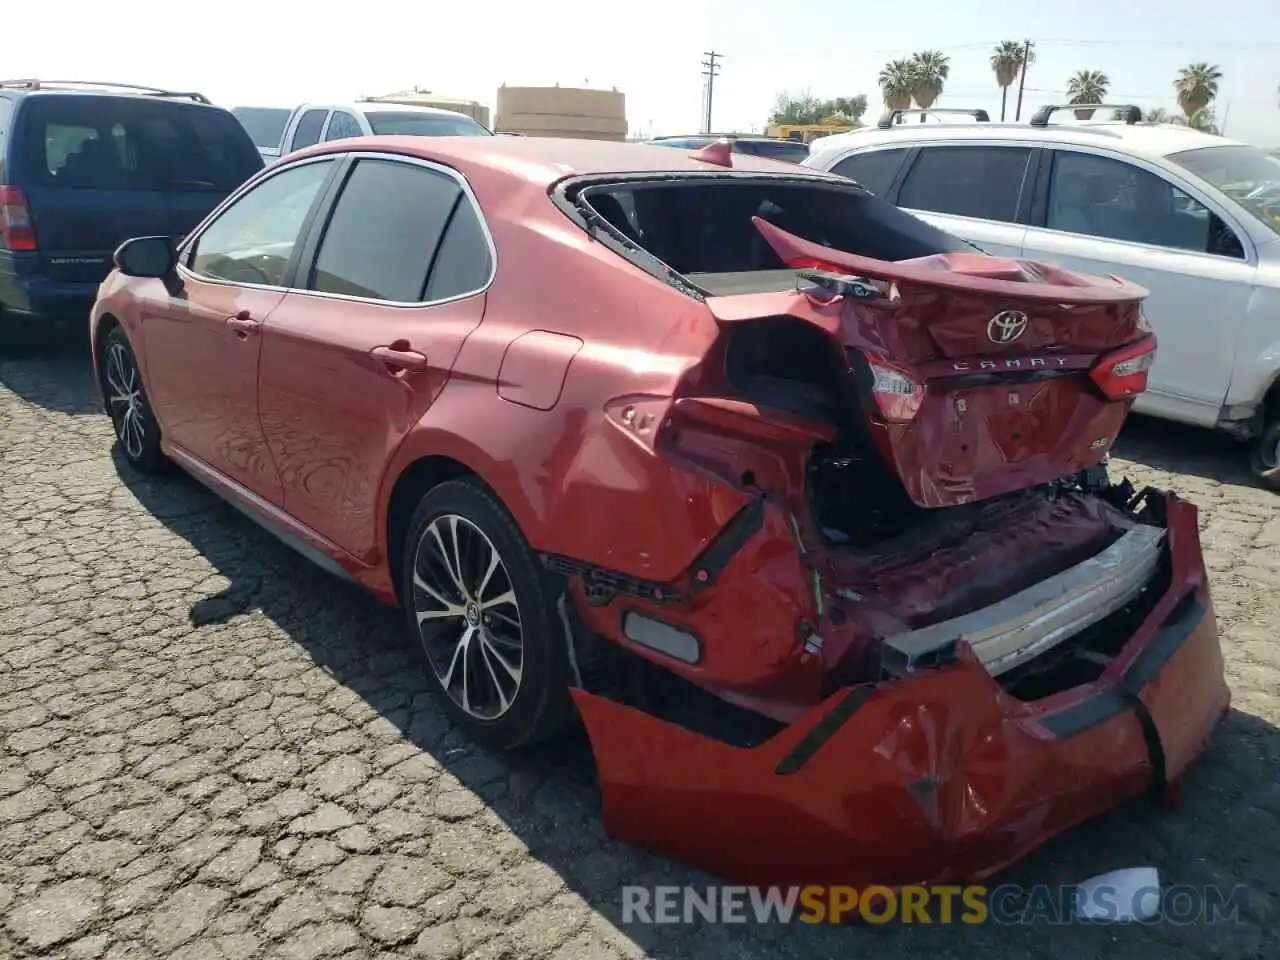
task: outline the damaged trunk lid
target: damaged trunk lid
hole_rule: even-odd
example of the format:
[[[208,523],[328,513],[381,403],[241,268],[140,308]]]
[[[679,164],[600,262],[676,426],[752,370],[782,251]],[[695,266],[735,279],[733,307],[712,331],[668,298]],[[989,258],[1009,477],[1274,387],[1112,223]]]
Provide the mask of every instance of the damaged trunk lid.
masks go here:
[[[1140,313],[1147,290],[1118,278],[1089,276],[1030,261],[998,258],[975,252],[942,253],[896,262],[881,261],[809,242],[757,217],[754,225],[782,261],[810,286],[791,292],[711,296],[706,303],[717,320],[729,324],[786,315],[815,324],[838,340],[845,353],[848,402],[857,407],[871,440],[917,506],[931,508],[954,506],[1049,482],[1094,466],[1106,457],[1136,395],[1144,390],[1156,344]]]

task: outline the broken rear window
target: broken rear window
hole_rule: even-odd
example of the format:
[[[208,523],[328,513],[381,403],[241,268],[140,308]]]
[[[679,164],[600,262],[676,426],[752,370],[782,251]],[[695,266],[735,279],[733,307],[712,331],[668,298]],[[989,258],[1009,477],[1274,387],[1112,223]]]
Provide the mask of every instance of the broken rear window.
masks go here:
[[[690,177],[677,180],[618,183],[584,189],[579,198],[634,244],[712,294],[784,289],[794,284],[793,274],[756,229],[752,217],[759,217],[791,233],[818,244],[884,261],[898,261],[942,253],[972,251],[975,247],[922,221],[856,186],[784,178]]]

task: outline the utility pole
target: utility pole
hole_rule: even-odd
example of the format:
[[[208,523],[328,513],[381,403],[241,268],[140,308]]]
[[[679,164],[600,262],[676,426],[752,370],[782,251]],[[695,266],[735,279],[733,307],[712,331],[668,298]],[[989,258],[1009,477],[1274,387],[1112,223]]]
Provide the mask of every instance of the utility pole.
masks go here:
[[[704,53],[705,58],[702,63],[702,73],[705,78],[705,96],[703,126],[702,132],[709,134],[712,130],[714,81],[720,70],[720,61],[724,56],[712,50]]]
[[[1020,116],[1023,99],[1023,95],[1027,70],[1029,65],[1033,43],[1029,38],[1024,43],[1024,49],[1022,66],[1020,74],[1018,93],[1015,114],[1015,122],[1020,121]]]

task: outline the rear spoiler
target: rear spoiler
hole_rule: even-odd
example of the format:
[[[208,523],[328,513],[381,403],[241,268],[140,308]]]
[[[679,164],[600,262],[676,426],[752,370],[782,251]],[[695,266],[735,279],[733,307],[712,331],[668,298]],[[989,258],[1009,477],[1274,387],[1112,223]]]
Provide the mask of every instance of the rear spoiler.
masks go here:
[[[792,269],[815,269],[896,283],[911,282],[951,291],[1060,304],[1082,304],[1130,303],[1143,300],[1150,295],[1147,289],[1112,275],[1100,276],[1077,273],[1032,260],[995,257],[977,253],[940,254],[897,262],[882,261],[838,250],[805,240],[757,216],[752,218],[755,226],[777,255]]]

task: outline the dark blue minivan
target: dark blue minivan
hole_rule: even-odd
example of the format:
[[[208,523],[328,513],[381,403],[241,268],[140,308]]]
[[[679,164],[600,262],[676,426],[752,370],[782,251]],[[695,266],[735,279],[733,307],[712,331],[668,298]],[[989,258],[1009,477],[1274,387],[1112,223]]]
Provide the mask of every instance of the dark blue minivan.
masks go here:
[[[212,105],[201,95],[119,85],[23,80],[0,82],[0,343],[40,339],[64,326],[84,332],[98,288],[112,268],[112,253],[125,239],[145,235],[184,236],[243,181],[263,167],[263,161],[249,135],[229,111]]]

